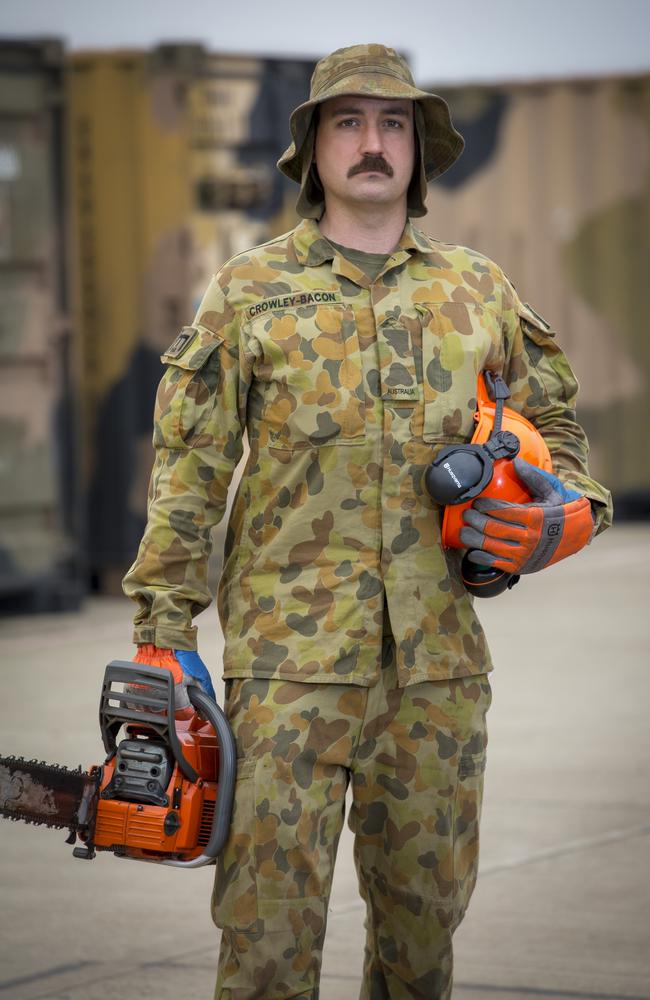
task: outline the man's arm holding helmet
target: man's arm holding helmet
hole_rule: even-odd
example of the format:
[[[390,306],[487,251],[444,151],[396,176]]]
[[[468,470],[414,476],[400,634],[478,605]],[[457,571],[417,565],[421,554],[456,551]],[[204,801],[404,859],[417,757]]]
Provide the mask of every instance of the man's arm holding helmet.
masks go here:
[[[210,680],[200,661],[184,654],[196,650],[196,628],[191,621],[213,599],[207,583],[207,567],[211,546],[211,531],[225,513],[229,483],[243,452],[242,442],[250,367],[240,342],[240,324],[215,277],[205,294],[192,327],[185,328],[162,359],[167,366],[158,388],[154,419],[155,459],[150,482],[147,524],[136,559],[123,581],[124,592],[138,604],[133,640],[139,645],[138,660],[170,668],[180,682],[200,682],[209,692]],[[175,653],[172,667],[161,649]]]
[[[512,393],[507,405],[520,412],[536,426],[543,436],[551,454],[554,472],[564,486],[588,497],[594,510],[597,531],[603,530],[612,523],[612,502],[610,492],[590,476],[588,465],[589,448],[585,432],[576,419],[576,406],[578,383],[566,356],[557,343],[554,332],[542,317],[520,300],[508,281],[504,292],[503,317],[506,356],[504,378]]]
[[[522,505],[479,499],[464,514],[465,527],[460,538],[472,551],[471,559],[515,573],[533,572],[578,551],[597,533],[611,524],[612,506],[610,492],[590,477],[587,464],[588,444],[584,431],[576,419],[575,408],[578,384],[566,357],[557,344],[554,333],[542,318],[520,301],[511,285],[506,283],[503,314],[506,355],[504,378],[512,392],[508,404],[532,422],[544,437],[552,458],[554,477],[516,458],[515,466],[518,476],[531,494],[531,503]]]

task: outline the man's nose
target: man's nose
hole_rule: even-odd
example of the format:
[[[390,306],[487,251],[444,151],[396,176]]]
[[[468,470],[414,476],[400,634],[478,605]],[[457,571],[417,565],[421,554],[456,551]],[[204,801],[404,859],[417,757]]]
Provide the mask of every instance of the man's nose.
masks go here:
[[[362,139],[361,152],[366,155],[371,154],[376,155],[383,152],[383,142],[380,128],[378,124],[370,122],[365,125],[362,135]]]

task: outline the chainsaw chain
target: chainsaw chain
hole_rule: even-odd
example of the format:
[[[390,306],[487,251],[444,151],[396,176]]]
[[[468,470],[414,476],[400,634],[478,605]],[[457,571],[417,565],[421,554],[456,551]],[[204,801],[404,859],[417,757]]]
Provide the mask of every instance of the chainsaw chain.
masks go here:
[[[64,766],[12,755],[7,757],[0,756],[0,769],[4,768],[9,772],[10,782],[4,781],[4,795],[12,781],[17,780],[20,786],[14,798],[0,799],[0,816],[33,825],[43,825],[50,828],[63,829],[72,829],[76,826],[77,811],[90,776],[80,766],[76,769],[70,769]],[[23,806],[13,808],[8,804],[13,801],[18,802],[24,787],[23,782],[26,777],[50,793],[56,806],[56,811],[48,814],[31,810]]]

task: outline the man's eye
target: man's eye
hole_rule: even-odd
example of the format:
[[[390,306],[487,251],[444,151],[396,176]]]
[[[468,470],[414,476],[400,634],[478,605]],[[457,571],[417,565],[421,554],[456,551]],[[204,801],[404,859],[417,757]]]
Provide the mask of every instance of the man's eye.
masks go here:
[[[403,126],[401,121],[397,120],[386,120],[385,124],[392,128],[401,129]]]
[[[349,119],[342,120],[338,123],[342,126],[345,126],[352,125],[356,124],[357,120],[351,118]]]

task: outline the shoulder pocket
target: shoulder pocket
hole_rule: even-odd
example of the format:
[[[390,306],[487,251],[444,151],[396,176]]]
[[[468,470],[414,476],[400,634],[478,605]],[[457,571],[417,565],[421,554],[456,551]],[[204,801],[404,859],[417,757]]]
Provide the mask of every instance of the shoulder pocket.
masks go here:
[[[555,338],[555,332],[545,320],[526,303],[520,303],[517,310],[524,338],[524,349],[529,367],[527,407],[541,410],[549,407],[554,399],[567,406],[574,407],[578,388],[578,383],[566,357]]]
[[[555,338],[555,332],[543,317],[539,314],[527,303],[520,303],[517,311],[521,323],[525,333],[535,342],[541,345],[546,344]]]
[[[194,447],[208,443],[204,431],[215,404],[216,394],[220,371],[219,353],[217,349],[224,343],[224,339],[201,327],[185,327],[169,348],[161,357],[161,361],[168,366],[159,385],[156,401],[154,435],[154,447],[178,448]]]
[[[186,370],[195,371],[200,369],[213,351],[217,347],[224,342],[224,338],[201,326],[194,327],[184,327],[178,336],[166,351],[159,357],[162,363],[176,366]]]

